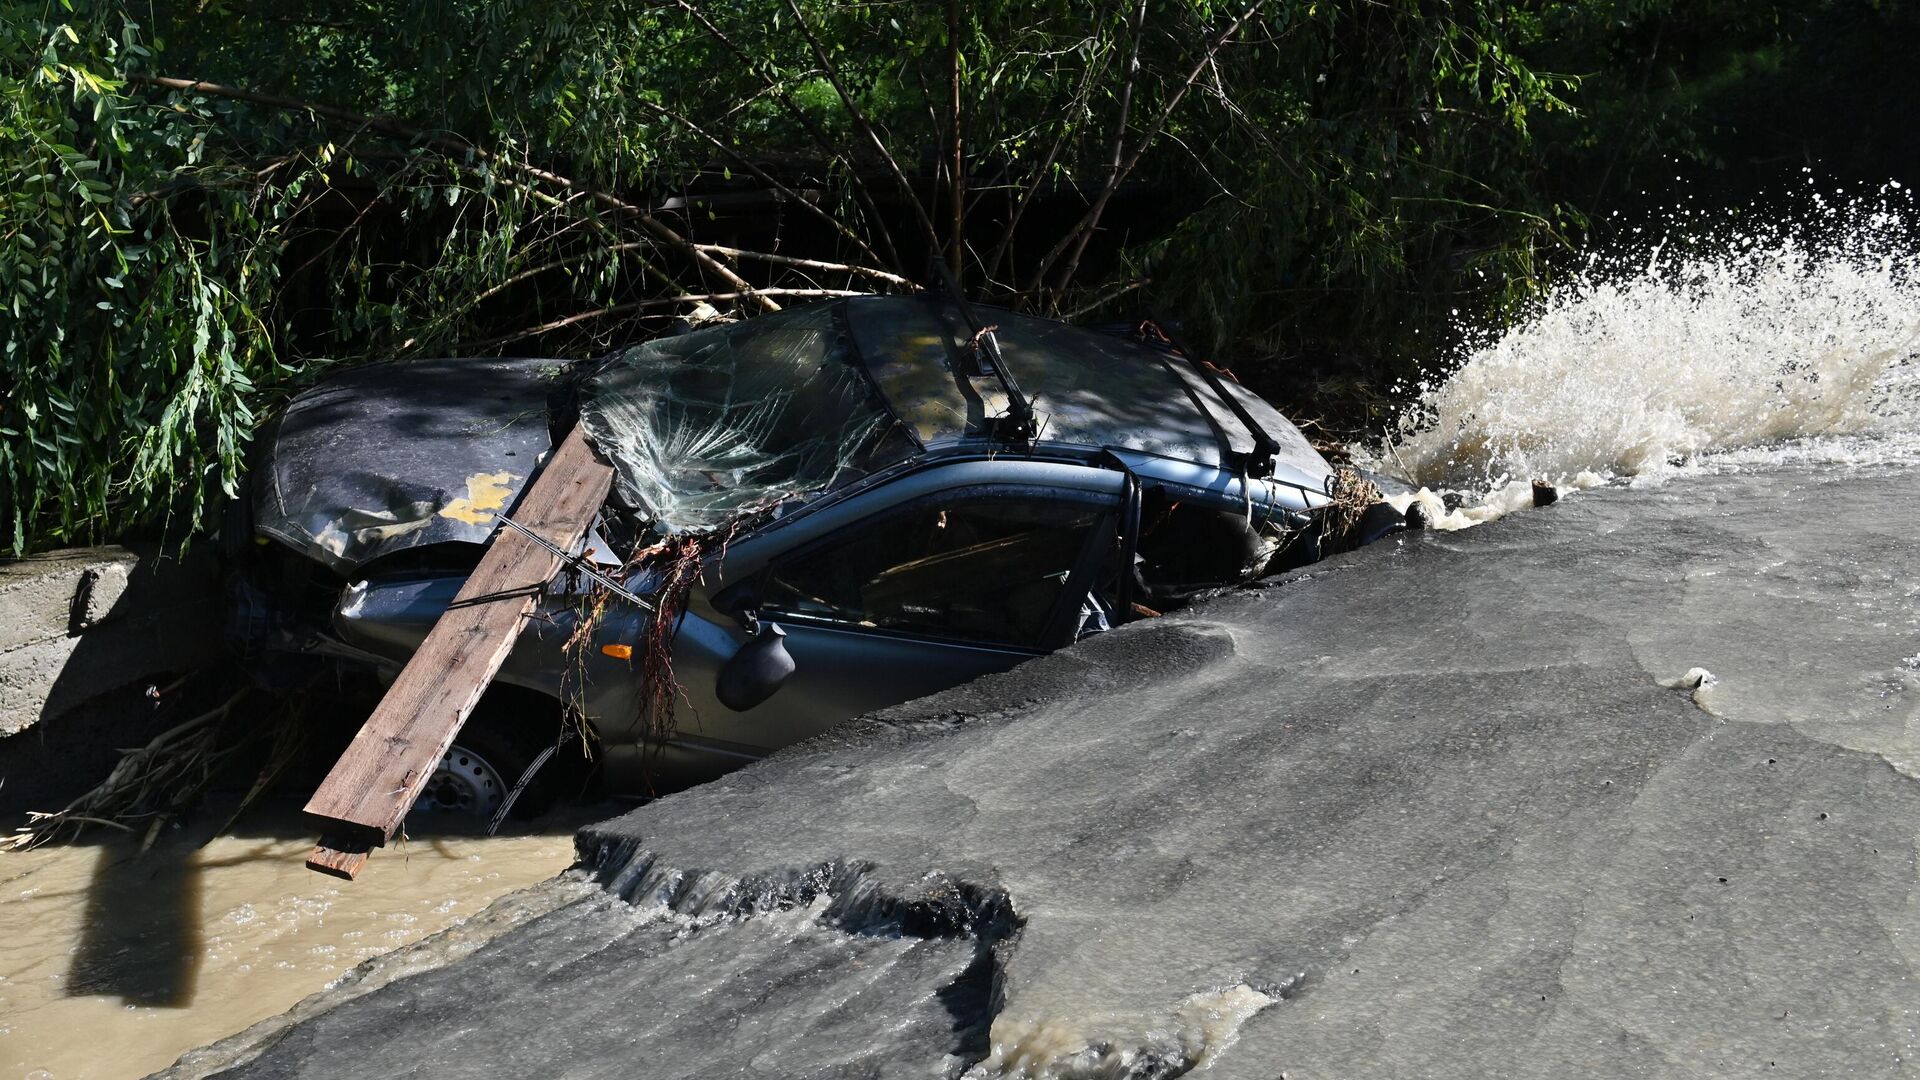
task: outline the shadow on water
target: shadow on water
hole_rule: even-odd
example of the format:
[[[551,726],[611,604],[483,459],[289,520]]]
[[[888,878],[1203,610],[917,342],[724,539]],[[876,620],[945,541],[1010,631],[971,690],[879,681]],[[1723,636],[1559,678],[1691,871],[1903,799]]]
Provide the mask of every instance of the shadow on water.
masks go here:
[[[189,1049],[219,1040],[296,1004],[364,961],[421,940],[481,911],[501,895],[553,877],[573,861],[575,830],[618,811],[608,804],[555,811],[535,820],[512,823],[491,839],[480,824],[410,822],[411,839],[382,850],[359,881],[347,883],[306,869],[303,861],[316,837],[300,816],[300,791],[268,796],[229,826],[239,791],[202,805],[184,826],[162,829],[149,851],[139,851],[141,835],[97,828],[74,842],[0,856],[0,1075],[139,1076],[163,1067]]]
[[[997,970],[993,938],[983,936],[977,939],[974,957],[954,980],[936,991],[935,997],[951,1019],[954,1042],[950,1053],[961,1060],[978,1062],[990,1052],[990,1024],[995,1011],[993,1001]]]
[[[289,806],[263,808],[224,832],[212,826],[226,815],[212,815],[206,827],[181,829],[142,853],[129,838],[96,835],[88,838],[98,853],[84,897],[85,913],[71,958],[64,990],[65,997],[108,996],[135,1007],[186,1008],[194,1004],[201,962],[206,950],[206,874],[251,863],[289,859],[287,843],[311,841],[312,833]],[[467,858],[452,842],[482,835],[482,824],[453,821],[423,821],[410,819],[411,840],[386,848],[384,858],[403,859],[425,855],[450,861]],[[558,812],[502,835],[503,841],[515,835],[570,833],[587,819],[585,809]],[[219,837],[257,841],[239,851],[215,856],[205,845]]]
[[[73,956],[66,985],[67,996],[115,995],[128,1005],[181,1008],[192,1004],[203,947],[200,925],[200,867],[193,861],[194,849],[167,847],[140,855],[101,846],[88,893],[84,930]]]
[[[235,905],[285,903],[284,885],[267,896],[260,875],[222,873],[245,864],[280,862],[296,869],[315,835],[298,810],[356,724],[340,721],[314,733],[307,749],[260,801],[235,819],[260,755],[251,751],[176,825],[165,827],[146,851],[139,850],[145,819],[133,818],[134,833],[91,826],[70,842],[78,848],[59,861],[67,868],[42,878],[64,877],[68,909],[78,914],[65,941],[38,954],[66,970],[57,993],[64,998],[106,998],[133,1008],[185,1009],[194,1006],[208,949],[220,947],[222,935],[237,928],[214,925]],[[104,754],[72,754],[76,743],[109,747],[143,746],[160,730],[199,709],[198,700],[171,712],[150,707],[144,687],[136,685],[102,703],[103,726],[52,725],[54,736],[0,756],[6,799],[0,801],[0,820],[18,824],[26,811],[57,808],[110,771]],[[375,857],[382,862],[424,857],[447,864],[471,858],[471,851],[456,851],[457,841],[479,837],[485,824],[418,815],[408,820],[409,840],[390,845]],[[501,837],[570,833],[588,818],[568,810],[536,821],[511,823]],[[362,716],[367,705],[345,695],[333,705],[341,718]],[[233,892],[240,881],[252,882],[242,894]]]

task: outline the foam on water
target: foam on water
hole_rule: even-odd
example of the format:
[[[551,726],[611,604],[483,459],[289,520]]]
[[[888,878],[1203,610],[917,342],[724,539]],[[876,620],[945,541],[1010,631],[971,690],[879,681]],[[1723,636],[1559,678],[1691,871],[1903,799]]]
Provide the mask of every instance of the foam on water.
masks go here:
[[[1352,448],[1357,463],[1425,487],[1471,493],[1465,511],[1433,515],[1445,527],[1464,527],[1525,504],[1526,482],[1538,477],[1575,489],[1619,477],[1652,482],[1685,470],[1808,461],[1848,464],[1920,459],[1920,265],[1911,224],[1916,219],[1910,193],[1892,184],[1870,198],[1836,205],[1817,194],[1809,196],[1811,227],[1715,229],[1692,215],[1678,215],[1669,239],[1639,257],[1592,258],[1582,272],[1505,331],[1466,351],[1447,376],[1415,388],[1414,402],[1385,441]]]

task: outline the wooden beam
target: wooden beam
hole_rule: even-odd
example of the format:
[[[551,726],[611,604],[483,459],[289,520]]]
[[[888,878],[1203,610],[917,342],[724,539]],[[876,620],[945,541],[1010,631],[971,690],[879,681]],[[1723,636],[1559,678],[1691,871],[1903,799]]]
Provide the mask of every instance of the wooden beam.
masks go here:
[[[317,870],[351,878],[366,861],[366,852],[390,840],[506,657],[547,583],[561,567],[559,558],[519,531],[502,528],[495,535],[480,562],[306,806],[305,813],[324,835],[307,864]],[[583,538],[612,485],[613,469],[599,460],[576,427],[531,482],[512,512],[513,519],[569,552]]]
[[[344,840],[324,835],[306,860],[306,867],[321,873],[350,880],[354,880],[370,858],[371,845],[365,841]]]

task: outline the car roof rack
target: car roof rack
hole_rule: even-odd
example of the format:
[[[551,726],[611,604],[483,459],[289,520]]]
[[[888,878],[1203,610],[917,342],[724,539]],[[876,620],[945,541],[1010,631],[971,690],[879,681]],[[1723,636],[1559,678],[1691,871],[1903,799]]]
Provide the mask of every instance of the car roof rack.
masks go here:
[[[954,371],[964,393],[979,393],[969,378],[991,378],[997,381],[1006,398],[1007,408],[1004,416],[986,419],[988,435],[996,437],[1005,437],[1025,447],[1038,435],[1032,407],[1006,363],[994,332],[998,326],[982,323],[947,264],[937,256],[930,260],[929,276],[937,287],[927,290],[927,297],[937,304],[942,298],[952,303],[972,335],[967,352],[971,354],[974,371]]]
[[[1227,454],[1250,475],[1268,477],[1272,475],[1280,443],[1255,418],[1242,402],[1228,390],[1220,376],[1220,369],[1204,360],[1188,346],[1171,323],[1159,317],[1158,312],[1150,310],[1147,320],[1134,328],[1133,335],[1144,343],[1164,349],[1168,346],[1191,365],[1215,395],[1227,408],[1252,439],[1251,451],[1236,450],[1231,439],[1222,432]],[[1149,325],[1165,342],[1155,342],[1145,333]]]

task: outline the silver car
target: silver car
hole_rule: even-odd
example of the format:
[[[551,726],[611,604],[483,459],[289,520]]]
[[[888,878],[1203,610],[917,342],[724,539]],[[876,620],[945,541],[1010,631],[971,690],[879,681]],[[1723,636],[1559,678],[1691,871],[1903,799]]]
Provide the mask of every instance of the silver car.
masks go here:
[[[998,672],[1097,632],[1177,607],[1196,595],[1377,539],[1401,523],[1385,503],[1354,504],[1340,477],[1281,413],[1216,369],[1189,358],[1150,323],[1103,333],[934,296],[850,298],[669,336],[587,363],[482,358],[376,365],[347,372],[295,398],[266,437],[254,476],[252,569],[235,586],[236,629],[265,672],[300,663],[344,664],[393,677],[450,602],[555,439],[576,421],[616,472],[615,490],[574,565],[556,576],[498,678],[422,797],[422,804],[493,815],[529,784],[565,725],[527,710],[532,698],[571,703],[588,724],[607,791],[643,794],[733,769],[853,716]]]

